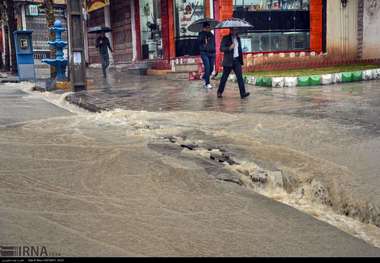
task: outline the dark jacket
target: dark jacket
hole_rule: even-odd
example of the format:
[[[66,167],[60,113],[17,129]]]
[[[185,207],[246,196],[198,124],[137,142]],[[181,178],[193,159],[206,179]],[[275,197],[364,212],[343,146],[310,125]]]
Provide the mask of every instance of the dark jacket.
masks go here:
[[[228,36],[224,36],[221,42],[220,51],[224,53],[223,63],[222,61],[223,68],[224,67],[232,67],[233,65],[233,59],[234,50],[229,48],[233,43],[232,35],[226,35]],[[238,58],[242,66],[244,64],[243,61],[243,56],[242,52],[241,43],[240,37],[237,37],[238,42],[239,44],[238,48],[239,56]]]
[[[214,55],[216,52],[215,38],[213,34],[210,32],[201,31],[198,36],[198,41],[200,52],[208,53],[209,54]]]
[[[98,37],[96,40],[96,48],[98,48],[100,54],[103,55],[108,55],[108,47],[112,52],[112,49],[108,38],[106,37]]]

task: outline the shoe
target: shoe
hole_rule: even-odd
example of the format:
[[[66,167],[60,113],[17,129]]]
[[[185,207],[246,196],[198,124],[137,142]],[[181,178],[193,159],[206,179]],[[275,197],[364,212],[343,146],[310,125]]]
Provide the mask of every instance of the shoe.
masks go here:
[[[215,75],[214,75],[210,78],[215,80],[218,75],[218,72],[216,72]]]
[[[243,99],[249,96],[250,94],[251,93],[247,92],[242,96],[241,95],[241,99]]]
[[[218,91],[217,96],[219,98],[223,98],[222,93],[219,93]]]
[[[206,87],[208,88],[206,89],[212,89],[214,87],[210,84],[209,83]]]

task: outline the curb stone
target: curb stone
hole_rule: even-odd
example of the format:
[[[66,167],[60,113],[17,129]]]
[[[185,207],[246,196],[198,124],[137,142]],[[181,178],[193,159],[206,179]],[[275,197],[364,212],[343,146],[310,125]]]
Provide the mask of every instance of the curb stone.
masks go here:
[[[375,69],[365,70],[360,71],[344,72],[326,74],[295,77],[256,77],[249,75],[244,75],[243,77],[246,84],[255,86],[264,87],[282,88],[283,87],[304,87],[324,85],[329,85],[339,83],[347,83],[352,82],[373,80],[380,79],[380,68]],[[230,75],[229,80],[236,83],[236,75]]]

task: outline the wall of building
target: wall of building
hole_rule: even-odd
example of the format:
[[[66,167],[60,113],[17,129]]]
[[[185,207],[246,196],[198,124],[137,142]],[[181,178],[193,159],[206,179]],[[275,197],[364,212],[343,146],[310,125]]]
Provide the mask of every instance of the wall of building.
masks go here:
[[[96,48],[96,38],[97,38],[96,34],[88,34],[88,44],[89,60],[89,64],[100,63],[100,58],[98,54],[98,52]],[[105,24],[104,14],[104,10],[102,9],[98,9],[98,10],[91,12],[88,17],[89,17],[87,24],[87,25],[89,29],[92,27],[101,26]]]
[[[358,43],[358,0],[350,0],[345,8],[341,6],[341,1],[327,1],[327,33],[326,37],[328,58],[334,60],[334,59],[345,60],[357,59]]]
[[[322,51],[322,30],[323,32],[322,25],[322,9],[323,1],[321,0],[311,0],[310,3],[310,49],[313,51],[318,52],[318,53]]]
[[[112,0],[110,3],[110,23],[112,30],[112,45],[114,50],[113,57],[113,62],[117,64],[124,63],[128,63],[132,61],[133,55],[132,30],[131,19],[131,1],[121,0]],[[103,8],[99,9],[89,13],[89,18],[87,24],[88,29],[98,26],[105,26],[106,23],[105,18],[105,12]],[[89,63],[92,64],[96,64],[100,63],[100,59],[96,45],[97,34],[88,34],[88,41]]]
[[[112,33],[113,47],[114,51],[113,56],[115,63],[126,63],[132,61],[133,55],[132,37],[131,18],[131,4],[129,0],[111,0],[110,3],[111,21]]]
[[[376,0],[364,0],[363,7],[363,33],[362,56],[363,59],[380,59],[380,1]]]

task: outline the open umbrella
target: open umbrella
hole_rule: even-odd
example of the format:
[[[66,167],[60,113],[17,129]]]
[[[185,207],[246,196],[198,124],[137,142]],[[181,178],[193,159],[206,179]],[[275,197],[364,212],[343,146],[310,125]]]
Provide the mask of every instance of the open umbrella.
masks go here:
[[[113,30],[110,27],[98,26],[94,27],[93,27],[89,29],[88,33],[99,33],[103,32],[105,33],[110,32]]]
[[[253,26],[244,20],[237,18],[231,18],[224,20],[216,25],[215,29],[224,29],[229,28],[246,29],[252,29],[253,27]]]
[[[192,32],[201,32],[203,29],[203,23],[207,22],[208,23],[210,24],[211,29],[215,28],[215,26],[220,22],[214,19],[208,18],[207,17],[195,21],[191,24],[188,26],[188,30]]]

